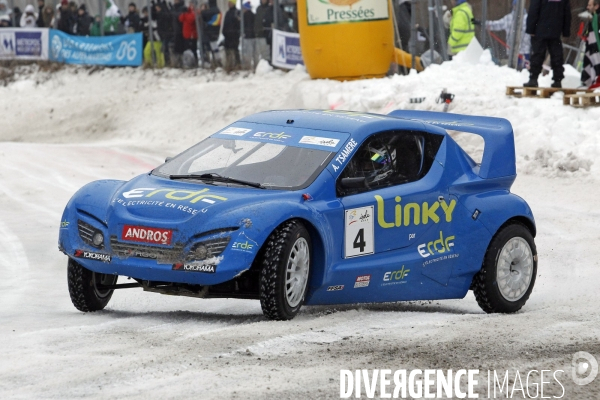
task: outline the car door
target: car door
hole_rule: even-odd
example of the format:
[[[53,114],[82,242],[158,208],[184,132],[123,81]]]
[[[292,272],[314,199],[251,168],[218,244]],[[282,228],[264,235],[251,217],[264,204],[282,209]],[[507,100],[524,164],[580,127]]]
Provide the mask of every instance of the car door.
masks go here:
[[[344,237],[342,255],[345,259],[382,253],[404,248],[420,242],[428,231],[447,219],[445,215],[452,212],[446,189],[440,186],[443,167],[433,159],[442,138],[425,133],[412,131],[388,131],[374,134],[365,140],[338,179],[337,190],[344,208]]]

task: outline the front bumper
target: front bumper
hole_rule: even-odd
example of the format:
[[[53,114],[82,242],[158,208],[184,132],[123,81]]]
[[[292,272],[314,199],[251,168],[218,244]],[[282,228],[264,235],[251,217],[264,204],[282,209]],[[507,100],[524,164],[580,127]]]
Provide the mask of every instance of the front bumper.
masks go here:
[[[241,230],[229,230],[203,236],[199,240],[197,235],[186,241],[182,239],[181,234],[172,246],[152,245],[119,241],[116,235],[110,235],[109,229],[91,218],[79,215],[76,220],[67,224],[62,224],[59,235],[59,249],[68,256],[89,270],[100,273],[125,276],[140,280],[180,283],[208,286],[227,282],[250,268],[256,255],[259,246],[248,238],[247,233]],[[224,242],[223,250],[219,255],[200,260],[190,259],[191,248],[199,243],[211,241]],[[94,246],[81,235],[78,224],[79,219],[102,233],[105,239],[101,247]],[[247,246],[239,246],[245,242]]]

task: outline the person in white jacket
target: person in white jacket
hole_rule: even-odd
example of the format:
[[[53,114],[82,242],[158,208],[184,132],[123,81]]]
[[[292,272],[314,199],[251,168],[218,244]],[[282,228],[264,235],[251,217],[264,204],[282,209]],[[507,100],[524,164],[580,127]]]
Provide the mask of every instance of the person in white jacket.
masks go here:
[[[519,57],[518,66],[519,70],[525,67],[528,63],[530,57],[531,45],[531,38],[526,32],[527,13],[524,11],[521,35],[521,40],[519,48],[519,54],[523,58]],[[517,1],[513,0],[513,11],[500,19],[495,21],[486,21],[486,28],[490,31],[499,31],[504,30],[506,33],[507,42],[513,27],[513,18],[515,13],[514,11]],[[509,47],[507,51],[511,51]]]
[[[26,6],[24,11],[20,19],[20,27],[23,28],[33,28],[37,27],[37,20],[38,16],[33,5],[32,6],[31,4]]]

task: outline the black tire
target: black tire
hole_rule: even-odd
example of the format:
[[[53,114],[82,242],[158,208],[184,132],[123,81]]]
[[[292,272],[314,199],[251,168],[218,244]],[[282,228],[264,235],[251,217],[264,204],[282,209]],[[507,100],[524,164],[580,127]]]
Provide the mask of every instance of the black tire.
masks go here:
[[[89,270],[82,266],[74,260],[69,259],[68,266],[68,287],[71,300],[74,306],[79,310],[83,312],[90,312],[102,310],[108,303],[112,296],[114,290],[99,290],[97,285],[115,285],[119,276],[97,273]]]
[[[260,300],[263,313],[269,320],[290,320],[296,316],[304,302],[310,276],[310,266],[312,258],[312,247],[309,233],[303,224],[296,220],[291,220],[278,227],[267,240],[261,262],[260,283]],[[290,305],[286,291],[286,281],[288,264],[293,249],[297,249],[299,244],[303,245],[303,243],[307,243],[309,260],[304,285],[299,304]]]
[[[533,289],[537,272],[537,252],[533,237],[528,228],[519,222],[511,222],[500,229],[492,239],[488,247],[481,270],[475,275],[472,285],[475,297],[480,307],[487,313],[513,313],[521,309],[528,299]],[[498,270],[500,255],[504,247],[510,240],[517,238],[521,238],[528,244],[531,254],[527,254],[525,249],[526,256],[522,257],[524,261],[532,263],[531,279],[530,277],[529,285],[519,298],[511,299],[504,295],[498,283]],[[517,276],[522,273],[512,269],[515,261],[510,264],[511,275],[515,272]],[[511,243],[519,242],[516,246],[524,246],[523,242],[517,239]],[[522,286],[526,286],[526,278]]]

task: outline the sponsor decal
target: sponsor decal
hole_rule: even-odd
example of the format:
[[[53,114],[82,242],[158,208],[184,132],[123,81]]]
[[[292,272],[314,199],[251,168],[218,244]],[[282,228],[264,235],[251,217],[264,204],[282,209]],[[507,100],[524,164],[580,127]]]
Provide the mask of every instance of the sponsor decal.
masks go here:
[[[370,282],[371,276],[370,274],[366,275],[362,275],[357,277],[355,281],[354,288],[357,288],[368,287]]]
[[[247,252],[253,252],[251,251],[254,247],[254,244],[248,242],[248,241],[243,242],[239,242],[237,241],[232,244],[231,249],[234,250],[242,251]]]
[[[70,222],[65,220],[61,222],[60,227],[63,228],[67,228],[69,226]]]
[[[444,217],[446,222],[451,222],[453,213],[456,205],[456,200],[452,200],[448,205],[445,200],[437,201],[432,203],[424,202],[422,204],[416,203],[408,203],[402,206],[400,196],[395,196],[395,213],[393,222],[386,222],[391,219],[386,219],[384,206],[385,202],[381,196],[375,195],[377,206],[377,221],[380,227],[385,228],[390,228],[414,225],[427,224],[431,221],[436,224],[441,221],[440,216]],[[439,210],[442,213],[438,214]]]
[[[258,248],[258,243],[248,237],[245,232],[241,232],[236,241],[231,245],[231,249],[235,251],[239,251],[243,252],[252,253]]]
[[[451,253],[453,254],[444,255],[436,258],[430,259],[424,262],[423,265],[424,266],[441,261],[457,258],[459,257],[459,254],[457,254]]]
[[[414,121],[435,125],[445,125],[457,127],[467,127],[474,126],[474,124],[462,122],[460,121],[449,121],[427,120],[423,120],[413,119],[413,121]],[[555,1],[559,1],[561,0],[557,0]],[[555,0],[550,0],[553,1]]]
[[[194,215],[200,212],[205,213],[207,209],[199,209],[186,205],[160,200],[158,199],[164,199],[175,200],[181,202],[188,202],[195,205],[208,205],[227,200],[226,197],[210,194],[210,189],[207,188],[196,191],[172,189],[142,188],[136,188],[122,193],[123,198],[117,198],[116,203],[124,207],[139,206],[150,206],[177,209],[182,212]],[[130,199],[140,199],[138,200],[128,200]]]
[[[353,223],[360,222],[367,222],[371,221],[369,219],[371,216],[369,212],[369,209],[373,207],[369,207],[364,209],[364,213],[358,217],[357,216],[357,209],[352,209],[354,210],[349,211],[348,218],[349,222],[348,225],[352,225]]]
[[[124,225],[122,232],[122,239],[127,241],[140,242],[146,243],[167,245],[171,244],[172,236],[173,231],[169,229],[155,228],[128,225]]]
[[[303,65],[303,61],[300,43],[300,36],[298,33],[284,32],[273,28],[272,33],[272,63],[273,65],[281,68],[292,69],[298,64]]]
[[[339,139],[326,138],[322,137],[308,136],[303,136],[299,142],[299,143],[304,144],[318,145],[322,146],[331,147],[336,147],[339,142]]]
[[[384,283],[381,284],[381,286],[385,286],[392,285],[402,284],[406,283],[406,279],[411,269],[406,269],[404,264],[400,270],[385,272],[383,279]]]
[[[291,135],[285,134],[285,132],[276,133],[264,132],[257,132],[252,135],[252,137],[255,137],[269,140],[279,142],[283,142],[287,139],[291,138]]]
[[[111,262],[111,256],[107,254],[98,253],[85,251],[81,250],[76,250],[74,254],[74,257],[83,258],[92,260],[101,261],[107,263]]]
[[[389,17],[387,1],[383,0],[307,0],[307,13],[309,25],[326,24],[350,22],[358,22],[388,19]]]
[[[42,32],[15,32],[15,43],[16,41],[15,52],[16,56],[31,56],[40,57],[42,54]]]
[[[352,137],[349,142],[345,146],[336,157],[331,165],[335,173],[342,166],[352,153],[358,144]]]
[[[218,133],[223,134],[224,134],[236,136],[243,136],[247,133],[253,131],[250,129],[241,128],[235,127],[230,127]]]
[[[172,270],[177,271],[191,272],[210,273],[216,273],[217,266],[213,264],[195,263],[187,263],[185,264],[179,263],[173,265]]]
[[[344,248],[345,249],[344,256],[345,258],[368,255],[374,253],[374,225],[372,216],[374,208],[373,205],[361,208],[346,210],[345,215]]]
[[[329,286],[327,289],[327,291],[340,291],[344,289],[344,285],[335,285],[333,286]]]
[[[428,242],[427,244],[422,244],[418,246],[418,252],[424,259],[432,255],[447,253],[452,251],[454,246],[454,242],[455,236],[449,236],[444,239],[442,230],[440,232],[440,238],[437,240]]]

